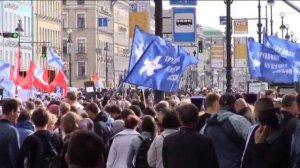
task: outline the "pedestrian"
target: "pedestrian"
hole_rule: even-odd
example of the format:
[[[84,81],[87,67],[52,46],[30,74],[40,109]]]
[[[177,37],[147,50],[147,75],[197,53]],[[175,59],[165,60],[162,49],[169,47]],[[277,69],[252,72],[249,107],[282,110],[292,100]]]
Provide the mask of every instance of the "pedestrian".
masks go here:
[[[18,130],[20,136],[19,137],[20,141],[20,145],[22,145],[26,137],[31,134],[34,133],[35,129],[34,124],[30,121],[31,117],[31,114],[27,111],[22,111],[19,116],[17,120],[17,122],[16,126]]]
[[[179,131],[175,133],[169,135],[164,139],[163,146],[162,154],[163,160],[163,164],[165,168],[181,168],[185,167],[190,168],[218,168],[218,162],[214,147],[212,141],[207,137],[198,133],[196,130],[196,128],[198,117],[198,111],[196,106],[192,104],[185,104],[178,108],[177,110],[181,127]]]

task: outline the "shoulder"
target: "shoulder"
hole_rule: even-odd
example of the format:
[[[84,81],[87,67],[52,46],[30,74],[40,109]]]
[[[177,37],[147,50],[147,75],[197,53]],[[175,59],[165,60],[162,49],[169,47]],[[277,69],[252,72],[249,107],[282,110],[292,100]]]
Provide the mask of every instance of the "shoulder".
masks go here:
[[[245,125],[250,127],[251,125],[249,121],[243,116],[235,114],[232,115],[228,117],[229,121],[233,124],[238,124]]]

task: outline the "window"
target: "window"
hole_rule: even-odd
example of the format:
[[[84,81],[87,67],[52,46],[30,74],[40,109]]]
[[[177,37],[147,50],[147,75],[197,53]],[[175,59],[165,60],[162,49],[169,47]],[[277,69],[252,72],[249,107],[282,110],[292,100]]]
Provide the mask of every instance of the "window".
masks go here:
[[[67,14],[63,14],[62,17],[63,24],[63,28],[68,28],[68,23]]]
[[[63,54],[67,54],[67,40],[63,40]]]
[[[86,62],[78,62],[77,65],[78,70],[77,73],[79,77],[83,77],[86,76]]]
[[[78,53],[85,53],[85,39],[78,39],[77,41],[78,49]]]
[[[63,5],[66,5],[66,1],[68,0],[62,0]]]
[[[77,28],[85,28],[85,15],[83,14],[77,14]]]
[[[77,4],[79,5],[83,5],[85,0],[77,0]]]

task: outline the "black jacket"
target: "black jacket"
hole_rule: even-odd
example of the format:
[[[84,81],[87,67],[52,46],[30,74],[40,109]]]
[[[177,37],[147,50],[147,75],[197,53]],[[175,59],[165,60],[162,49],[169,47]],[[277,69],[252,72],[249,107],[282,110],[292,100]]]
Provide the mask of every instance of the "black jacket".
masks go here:
[[[288,139],[282,132],[283,131],[277,131],[272,137],[272,139],[270,135],[267,139],[264,144],[255,144],[254,140],[254,136],[255,132],[258,128],[258,126],[253,129],[251,136],[246,147],[244,155],[242,162],[242,168],[289,168],[290,166],[290,143]]]
[[[63,143],[62,139],[58,135],[46,130],[41,130],[43,131],[38,131],[31,135],[27,137],[21,147],[20,152],[17,163],[17,167],[20,168],[24,167],[24,162],[27,157],[30,156],[28,161],[30,165],[29,167],[32,168],[37,168],[46,167],[42,165],[44,165],[45,151],[46,153],[45,147],[45,143],[43,142],[50,141],[51,141],[51,143],[55,148],[56,152],[61,154],[62,153]]]
[[[163,144],[163,149],[162,154],[164,167],[167,168],[219,168],[217,158],[214,147],[211,140],[207,137],[198,133],[193,128],[186,128],[181,128],[178,132],[165,137]]]

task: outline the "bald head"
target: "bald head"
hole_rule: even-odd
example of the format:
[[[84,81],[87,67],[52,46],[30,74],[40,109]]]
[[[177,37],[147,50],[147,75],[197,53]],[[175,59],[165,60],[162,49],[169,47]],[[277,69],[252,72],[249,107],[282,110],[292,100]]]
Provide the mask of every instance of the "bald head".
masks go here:
[[[246,101],[244,100],[246,99],[240,98],[236,100],[235,105],[235,111],[238,113],[243,109],[247,107],[248,107],[248,105]]]

